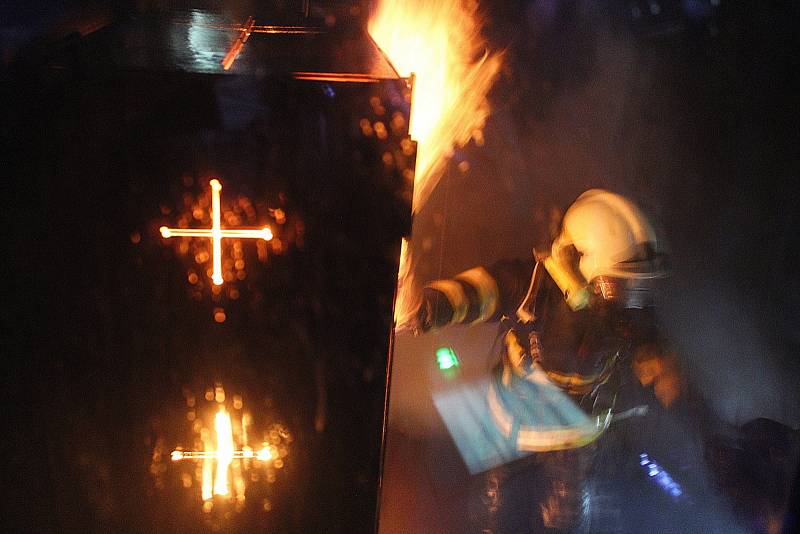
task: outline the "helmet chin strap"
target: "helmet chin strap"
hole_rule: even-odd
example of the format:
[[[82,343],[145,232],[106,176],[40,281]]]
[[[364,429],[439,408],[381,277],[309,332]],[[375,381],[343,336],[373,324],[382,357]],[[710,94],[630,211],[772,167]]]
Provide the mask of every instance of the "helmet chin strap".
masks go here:
[[[590,294],[587,281],[570,267],[564,256],[564,249],[573,244],[567,233],[562,231],[561,235],[554,241],[551,250],[551,255],[544,259],[543,265],[562,292],[567,303],[574,312],[588,306]]]
[[[544,260],[544,266],[556,284],[562,292],[567,303],[574,312],[588,306],[590,298],[589,288],[583,279],[578,277],[571,269],[567,268],[550,256]]]
[[[658,253],[659,246],[654,230],[646,217],[633,202],[620,195],[598,189],[583,192],[565,213],[560,234],[553,242],[550,256],[543,261],[545,268],[561,291],[569,307],[575,312],[590,306],[595,290],[593,286],[599,277],[608,277],[629,280],[644,280],[664,276],[651,259]],[[630,293],[635,307],[639,307],[642,295],[635,283],[626,283],[624,294]],[[570,253],[574,250],[581,254],[580,261]],[[623,297],[621,289],[616,296]]]

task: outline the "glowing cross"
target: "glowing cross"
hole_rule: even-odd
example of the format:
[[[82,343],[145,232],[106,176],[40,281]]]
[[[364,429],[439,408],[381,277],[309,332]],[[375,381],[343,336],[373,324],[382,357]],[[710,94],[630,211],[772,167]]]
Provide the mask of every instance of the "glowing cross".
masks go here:
[[[189,451],[177,449],[172,451],[171,456],[171,461],[190,460],[197,460],[216,459],[224,454],[217,451]],[[263,461],[271,460],[273,456],[269,448],[265,448],[255,451],[249,448],[232,451],[226,455],[233,459],[249,459],[254,458]]]
[[[234,459],[249,459],[253,458],[260,461],[270,461],[276,456],[272,448],[266,444],[262,449],[255,451],[249,447],[245,447],[241,450],[235,450],[231,420],[230,416],[223,408],[215,416],[216,450],[195,451],[173,450],[170,457],[173,462],[184,460],[203,461],[202,492],[202,500],[209,500],[214,495],[226,495],[230,494],[229,485],[228,469]],[[214,470],[213,461],[216,461],[216,475],[212,474]]]
[[[220,199],[221,183],[216,179],[211,179],[210,184],[212,191],[212,205],[211,209],[212,223],[212,229],[193,229],[171,228],[164,226],[160,228],[161,235],[165,238],[176,237],[206,237],[212,239],[212,254],[213,266],[211,279],[215,285],[221,285],[223,281],[221,263],[221,238],[259,238],[269,242],[273,237],[273,233],[269,227],[264,227],[260,229],[222,229],[220,221],[221,216]]]

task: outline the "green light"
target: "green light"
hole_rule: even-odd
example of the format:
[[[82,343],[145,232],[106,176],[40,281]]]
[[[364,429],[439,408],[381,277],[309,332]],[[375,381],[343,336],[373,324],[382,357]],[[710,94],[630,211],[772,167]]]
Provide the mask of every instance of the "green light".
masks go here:
[[[458,359],[453,349],[449,347],[442,347],[436,350],[436,356],[438,365],[441,370],[447,370],[458,366],[459,364]]]

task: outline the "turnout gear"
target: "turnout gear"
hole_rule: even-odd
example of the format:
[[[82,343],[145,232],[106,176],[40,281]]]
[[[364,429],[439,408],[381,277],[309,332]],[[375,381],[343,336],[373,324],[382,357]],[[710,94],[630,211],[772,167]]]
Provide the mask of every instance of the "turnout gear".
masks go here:
[[[648,303],[643,292],[648,290],[649,285],[646,281],[666,275],[661,244],[657,238],[651,224],[637,206],[622,196],[599,189],[593,189],[583,193],[568,210],[563,219],[561,233],[553,242],[550,256],[544,260],[545,267],[564,295],[567,302],[574,311],[588,306],[592,297],[599,297],[605,300],[621,300],[628,307],[645,307]]]
[[[476,267],[447,280],[437,280],[426,285],[417,319],[421,331],[447,325],[497,321],[501,322],[503,351],[488,383],[487,404],[496,428],[521,451],[535,451],[544,477],[555,490],[546,492],[540,504],[543,526],[560,528],[574,524],[579,516],[581,484],[590,463],[595,441],[609,425],[618,387],[620,363],[629,363],[638,347],[657,339],[653,311],[654,280],[667,275],[662,246],[647,218],[634,204],[620,195],[597,189],[584,192],[567,211],[549,253],[537,254],[526,260],[501,261],[487,267]],[[543,404],[548,398],[555,400],[549,407]]]
[[[423,303],[418,312],[418,323],[422,331],[450,324],[469,324],[488,321],[502,321],[504,350],[496,373],[502,378],[496,398],[509,398],[508,389],[515,391],[511,396],[526,397],[520,386],[545,376],[554,385],[569,395],[586,412],[596,417],[606,416],[613,400],[613,392],[609,393],[615,367],[630,356],[637,347],[656,338],[653,310],[654,280],[666,275],[666,264],[660,243],[646,217],[632,202],[617,194],[595,189],[584,192],[566,212],[561,229],[548,254],[534,256],[527,260],[501,261],[487,267],[476,267],[449,279],[432,281],[423,289]],[[583,445],[590,436],[581,435],[579,439],[553,444],[551,450]],[[592,439],[602,432],[591,432]]]
[[[467,324],[502,320],[504,349],[500,363],[518,378],[531,379],[536,369],[544,372],[552,383],[570,395],[585,409],[590,401],[589,413],[598,408],[593,399],[587,399],[585,395],[599,393],[598,387],[609,380],[618,361],[628,356],[639,345],[655,338],[653,308],[654,279],[666,276],[666,260],[652,226],[638,207],[622,196],[604,190],[594,189],[585,192],[571,205],[564,216],[560,233],[554,241],[549,254],[537,255],[527,260],[501,261],[487,267],[476,267],[449,279],[432,281],[423,289],[423,302],[418,312],[418,325],[423,330],[454,324]]]

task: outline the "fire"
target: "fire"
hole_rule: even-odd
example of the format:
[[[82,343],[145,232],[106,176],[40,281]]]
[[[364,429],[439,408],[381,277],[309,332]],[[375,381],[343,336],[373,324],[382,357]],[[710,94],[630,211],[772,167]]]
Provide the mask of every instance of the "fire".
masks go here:
[[[489,53],[481,36],[482,21],[478,14],[476,1],[470,0],[382,0],[369,23],[369,32],[401,76],[414,76],[409,134],[418,143],[414,197],[414,211],[419,211],[438,182],[444,163],[454,147],[465,145],[471,138],[482,139],[480,131],[490,113],[490,107],[486,96],[494,81],[501,65],[500,55]]]
[[[483,143],[482,128],[491,111],[487,95],[501,67],[501,55],[489,53],[481,36],[482,23],[475,0],[381,0],[369,23],[369,32],[401,76],[414,78],[409,134],[418,143],[414,189],[413,212],[419,212],[438,182],[446,163],[454,148],[463,146],[473,138],[478,145]],[[404,240],[401,253],[398,295],[395,310],[395,316],[399,329],[409,319],[415,307],[412,261],[409,244]]]

